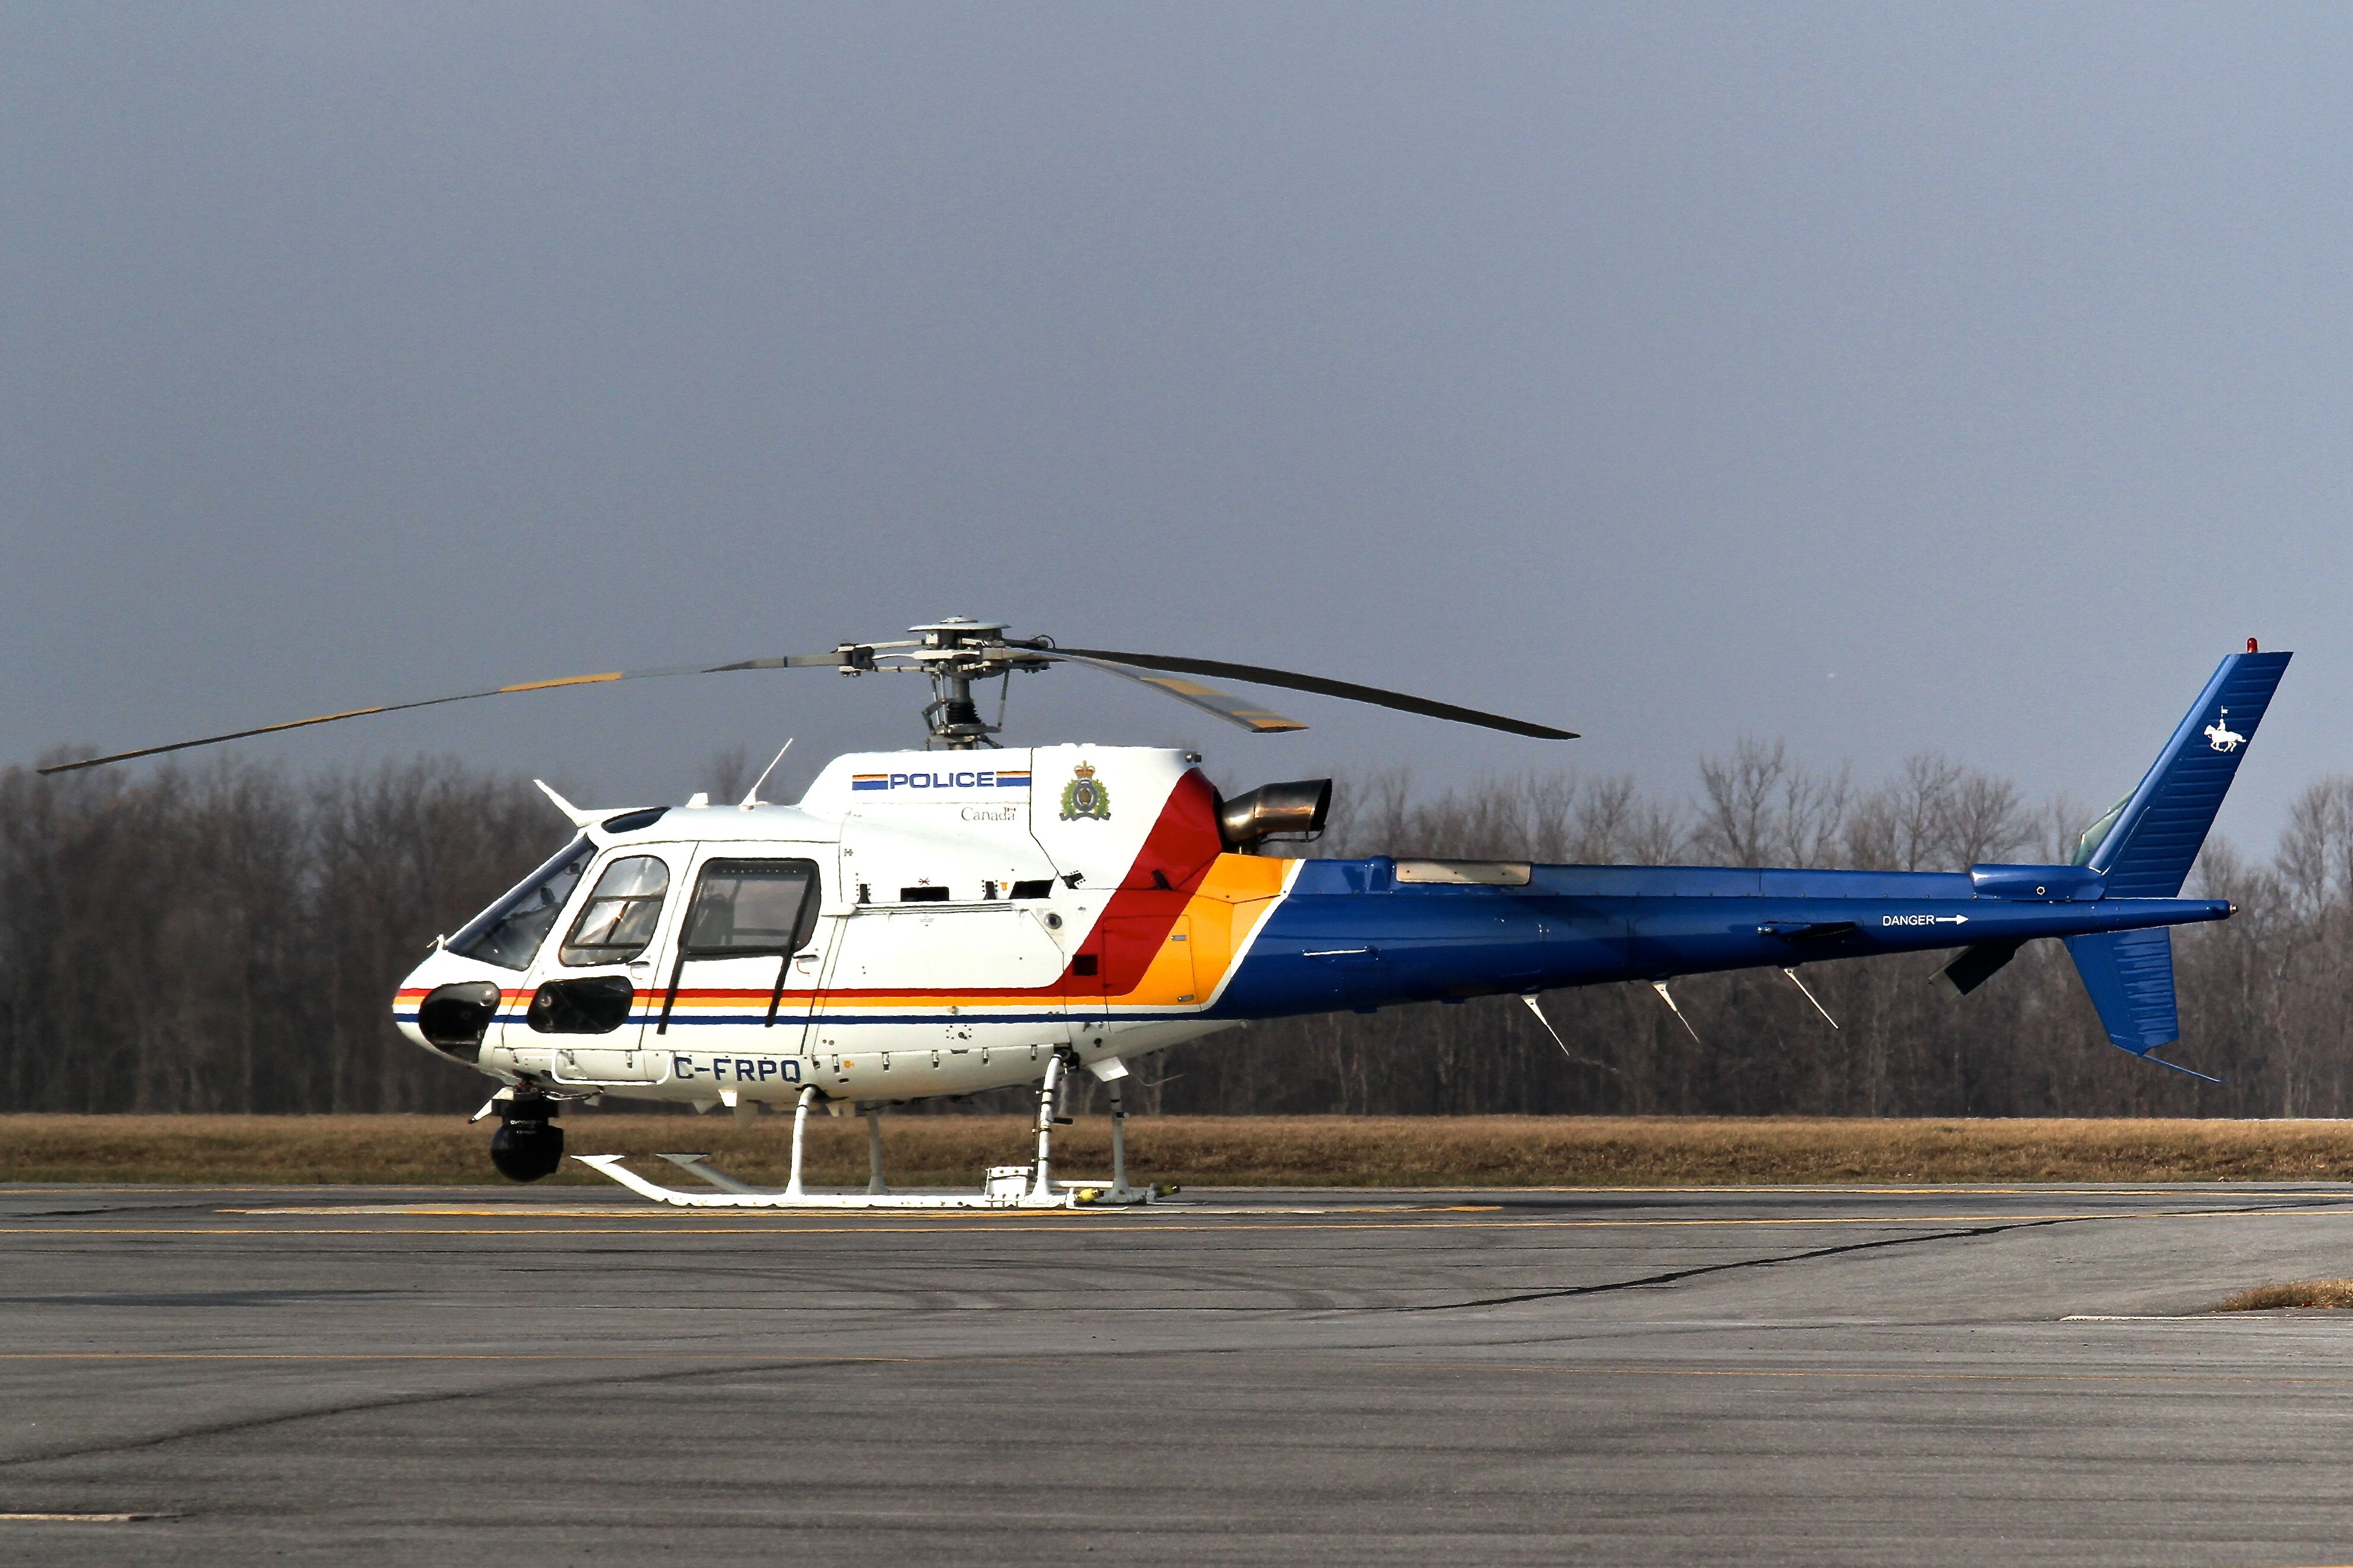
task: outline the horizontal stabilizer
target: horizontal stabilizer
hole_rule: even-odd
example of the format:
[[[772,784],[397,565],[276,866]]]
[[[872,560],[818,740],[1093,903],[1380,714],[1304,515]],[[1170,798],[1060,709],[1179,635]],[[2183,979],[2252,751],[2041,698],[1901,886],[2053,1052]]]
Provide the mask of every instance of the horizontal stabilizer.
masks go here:
[[[2169,930],[2159,928],[2073,936],[2063,940],[2111,1042],[2139,1057],[2180,1037]]]
[[[1956,998],[1966,995],[1982,984],[2010,963],[2023,943],[2018,942],[1976,943],[1962,950],[1938,972],[1936,979]]]

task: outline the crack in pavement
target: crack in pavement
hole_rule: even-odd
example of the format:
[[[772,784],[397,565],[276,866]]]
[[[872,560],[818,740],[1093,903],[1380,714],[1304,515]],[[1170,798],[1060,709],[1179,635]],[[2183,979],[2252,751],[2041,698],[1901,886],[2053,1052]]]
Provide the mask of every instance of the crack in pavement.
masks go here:
[[[742,1363],[721,1366],[703,1364],[617,1376],[608,1374],[550,1378],[392,1395],[293,1411],[280,1411],[78,1447],[0,1458],[0,1470],[78,1459],[117,1456],[197,1439],[249,1433],[292,1423],[473,1399],[543,1394],[602,1384],[642,1385],[714,1375],[739,1375],[746,1372],[836,1369],[917,1359],[910,1357],[834,1355]]]
[[[79,1447],[0,1457],[0,1471],[79,1459],[116,1457],[206,1438],[247,1434],[291,1424],[469,1400],[550,1394],[603,1385],[646,1386],[712,1377],[735,1377],[762,1373],[834,1372],[906,1364],[949,1365],[974,1363],[1045,1364],[1071,1351],[1043,1349],[1029,1353],[942,1354],[918,1352],[898,1354],[780,1357],[713,1365],[707,1362],[618,1376],[607,1373],[516,1380],[489,1386],[419,1391],[293,1410],[281,1410]],[[1171,1355],[1223,1356],[1253,1354],[1254,1346],[1207,1346],[1144,1352]],[[1134,1353],[1105,1349],[1104,1354]]]
[[[1669,1284],[1716,1273],[1810,1260],[1896,1247],[1972,1238],[2012,1231],[2059,1226],[2105,1223],[2148,1216],[2122,1214],[2077,1215],[2003,1222],[1945,1231],[1931,1232],[1844,1244],[1774,1256],[1676,1269],[1626,1280],[1515,1293],[1471,1300],[1397,1309],[1408,1312],[1436,1312],[1611,1293],[1647,1286]],[[2178,1212],[2169,1217],[2186,1217],[2191,1215],[2237,1214],[2258,1215],[2284,1208],[2316,1206],[2310,1204],[2285,1205],[2274,1202],[2253,1207],[2222,1207]]]
[[[74,1447],[0,1458],[0,1470],[132,1453],[194,1440],[254,1432],[299,1422],[459,1401],[619,1384],[643,1385],[759,1372],[805,1371],[913,1362],[1037,1359],[1029,1356],[973,1358],[918,1353],[904,1355],[825,1355],[754,1360],[716,1367],[704,1363],[616,1377],[608,1372],[428,1391],[341,1402],[301,1410],[271,1412]],[[1608,1293],[1732,1271],[1926,1243],[1961,1240],[2020,1230],[2155,1217],[2145,1214],[2112,1214],[2013,1220],[1849,1243],[1772,1256],[1663,1271],[1630,1279],[1508,1294],[1461,1301],[1388,1309],[1402,1312],[1437,1312]],[[2244,1206],[2221,1205],[2171,1212],[2168,1217],[2225,1215],[2257,1215],[2294,1209],[2341,1205],[2341,1196],[2284,1204],[2275,1199]],[[1161,1353],[1241,1353],[1243,1347],[1192,1347]]]
[[[1540,1290],[1400,1310],[1418,1312],[1447,1311],[1609,1293],[1648,1286],[1668,1284],[1716,1273],[1810,1260],[1840,1255],[1926,1242],[1965,1239],[2005,1231],[2080,1222],[2069,1220],[2041,1220],[2006,1223],[1960,1230],[1883,1238],[1775,1256],[1700,1266],[1619,1281]]]

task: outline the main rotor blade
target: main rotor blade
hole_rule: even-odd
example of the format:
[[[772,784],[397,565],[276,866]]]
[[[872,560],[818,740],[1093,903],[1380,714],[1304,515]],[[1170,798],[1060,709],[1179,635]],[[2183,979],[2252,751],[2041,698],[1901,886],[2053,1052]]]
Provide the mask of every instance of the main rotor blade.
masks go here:
[[[1103,658],[1056,649],[1041,656],[1140,683],[1254,732],[1281,732],[1304,730],[1308,726],[1215,688],[1174,675],[1143,674]]]
[[[491,697],[559,688],[693,674],[751,669],[838,666],[852,662],[853,653],[846,650],[825,654],[784,656],[712,666],[691,666],[599,673],[519,683],[482,690],[362,708],[44,766],[36,770],[42,774],[54,774],[355,718]]]
[[[1212,660],[1097,649],[1057,648],[1047,651],[1069,657],[1181,673],[1219,677],[1321,694],[1534,738],[1560,740],[1578,738],[1574,732],[1377,688],[1269,668]]]

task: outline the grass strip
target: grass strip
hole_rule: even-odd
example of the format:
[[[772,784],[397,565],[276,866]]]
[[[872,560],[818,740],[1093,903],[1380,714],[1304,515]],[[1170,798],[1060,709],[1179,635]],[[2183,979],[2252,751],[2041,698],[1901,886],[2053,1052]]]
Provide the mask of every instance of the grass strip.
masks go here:
[[[1128,1122],[1132,1175],[1190,1185],[1372,1186],[1666,1186],[1837,1183],[2154,1182],[2353,1180],[2353,1124],[2326,1121],[1493,1117],[1135,1117]],[[491,1122],[470,1126],[459,1116],[255,1117],[0,1115],[0,1181],[223,1184],[472,1184],[498,1181],[487,1160]],[[591,1110],[565,1117],[569,1153],[709,1152],[722,1169],[754,1184],[782,1184],[789,1159],[790,1116],[768,1115],[747,1128],[726,1117],[600,1116]],[[1033,1135],[1021,1118],[906,1114],[884,1118],[890,1178],[896,1186],[976,1187],[986,1165],[1023,1163]],[[863,1124],[853,1120],[813,1117],[807,1180],[814,1185],[863,1185],[867,1170]],[[1057,1165],[1072,1177],[1108,1172],[1108,1122],[1085,1117],[1057,1133]],[[570,1164],[552,1184],[604,1184]]]
[[[2261,1310],[2291,1308],[2313,1308],[2334,1309],[2353,1308],[2353,1279],[2339,1279],[2268,1285],[2240,1291],[2218,1304],[2211,1310],[2218,1312]]]

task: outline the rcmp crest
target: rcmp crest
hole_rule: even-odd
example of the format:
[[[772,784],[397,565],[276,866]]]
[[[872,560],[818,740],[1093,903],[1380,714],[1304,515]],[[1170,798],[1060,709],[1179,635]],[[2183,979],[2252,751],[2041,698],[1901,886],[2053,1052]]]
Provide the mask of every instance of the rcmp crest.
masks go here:
[[[1064,787],[1060,796],[1060,819],[1066,821],[1087,819],[1107,820],[1111,816],[1108,787],[1095,778],[1095,770],[1090,763],[1081,762],[1074,770],[1074,778]]]

